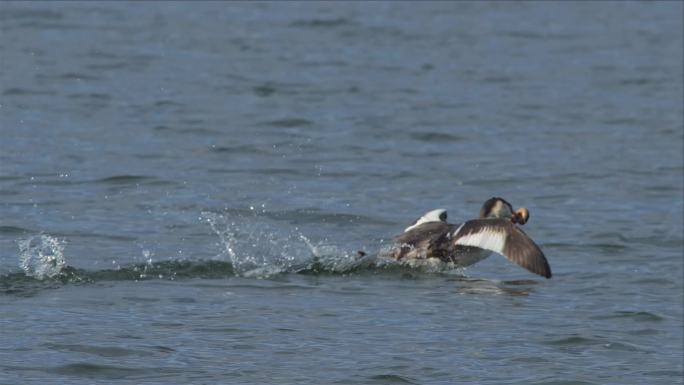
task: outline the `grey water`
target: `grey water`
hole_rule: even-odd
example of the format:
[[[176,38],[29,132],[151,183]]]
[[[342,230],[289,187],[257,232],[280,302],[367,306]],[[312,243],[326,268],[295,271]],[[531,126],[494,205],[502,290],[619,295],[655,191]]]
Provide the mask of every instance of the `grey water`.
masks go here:
[[[681,2],[170,2],[1,2],[0,7],[0,384],[577,384],[674,384],[683,382],[683,34]],[[466,269],[443,266],[401,266],[380,258],[393,237],[425,211],[445,207],[454,223],[476,217],[482,201],[497,195],[532,213],[524,229],[544,250],[555,275],[546,281],[496,255]]]

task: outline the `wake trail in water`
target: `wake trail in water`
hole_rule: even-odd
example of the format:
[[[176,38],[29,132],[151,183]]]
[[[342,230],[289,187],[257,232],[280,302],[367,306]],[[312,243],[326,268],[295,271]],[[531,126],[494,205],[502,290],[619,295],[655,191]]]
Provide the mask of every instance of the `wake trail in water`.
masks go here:
[[[346,250],[338,246],[319,241],[313,241],[295,226],[288,227],[262,216],[227,215],[204,211],[199,219],[206,222],[218,238],[221,252],[210,260],[171,260],[152,262],[149,251],[143,250],[146,262],[108,269],[92,271],[69,266],[65,254],[66,241],[46,234],[41,234],[17,241],[19,249],[19,264],[21,272],[0,274],[0,293],[8,294],[25,291],[27,287],[37,289],[68,283],[85,283],[114,280],[139,280],[162,279],[168,280],[198,278],[203,279],[214,279],[236,277],[266,278],[286,273],[312,274],[393,273],[397,272],[401,274],[415,272],[437,273],[446,272],[464,276],[464,271],[444,263],[405,264],[386,257],[388,251],[387,247],[374,250],[367,247],[368,253],[359,253],[358,249]]]

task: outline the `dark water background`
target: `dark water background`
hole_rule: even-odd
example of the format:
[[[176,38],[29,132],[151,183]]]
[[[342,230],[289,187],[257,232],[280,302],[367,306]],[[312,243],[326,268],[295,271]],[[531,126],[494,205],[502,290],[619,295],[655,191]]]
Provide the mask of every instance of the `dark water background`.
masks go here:
[[[682,384],[683,331],[683,42],[681,2],[429,3],[129,3],[1,2],[0,7],[0,384],[266,384]],[[545,250],[555,277],[544,281],[496,255],[466,270],[400,267],[384,262],[376,256],[396,233],[425,211],[443,206],[455,222],[475,216],[483,200],[496,194],[532,211],[526,230]],[[357,249],[370,251],[366,259],[355,258]]]

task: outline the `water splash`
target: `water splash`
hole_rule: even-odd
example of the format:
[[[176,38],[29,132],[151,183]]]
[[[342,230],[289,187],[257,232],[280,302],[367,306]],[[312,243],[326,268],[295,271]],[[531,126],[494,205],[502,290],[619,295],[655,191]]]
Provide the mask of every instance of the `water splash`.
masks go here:
[[[365,249],[367,253],[357,254],[356,247],[352,251],[320,241],[312,241],[295,226],[283,227],[281,223],[259,216],[226,216],[205,211],[201,216],[218,236],[221,253],[211,260],[170,260],[154,262],[152,251],[142,248],[143,262],[121,267],[114,260],[112,269],[90,271],[66,265],[64,254],[64,241],[45,234],[18,241],[20,252],[20,265],[23,272],[0,274],[0,294],[33,295],[39,291],[71,283],[81,284],[102,281],[199,278],[214,279],[236,276],[260,278],[267,278],[281,273],[320,274],[386,274],[443,273],[463,276],[463,271],[447,264],[431,261],[398,262],[386,256],[391,248],[381,245],[373,250]]]
[[[307,269],[315,272],[322,271],[337,273],[345,273],[360,268],[377,266],[377,259],[376,255],[369,255],[365,253],[352,252],[346,251],[337,246],[323,243],[324,242],[314,243],[305,236],[300,234],[299,238],[308,248],[312,257]]]
[[[26,275],[38,279],[52,278],[58,276],[66,266],[66,262],[64,256],[64,241],[58,239],[45,234],[41,234],[24,240],[19,240],[18,244],[20,252],[20,266]]]
[[[356,252],[349,252],[333,245],[327,245],[322,242],[313,242],[296,227],[285,228],[274,223],[263,217],[242,217],[230,219],[220,214],[209,212],[203,212],[201,218],[206,221],[219,238],[222,247],[224,252],[216,258],[220,259],[226,257],[231,263],[236,275],[248,277],[268,277],[276,274],[289,272],[322,271],[337,273],[342,273],[361,266],[369,264],[373,257],[363,256],[358,256]]]
[[[447,273],[464,276],[464,269],[457,266],[432,259],[431,260],[398,262],[391,258],[391,246],[360,253],[356,249],[350,250],[321,241],[315,242],[301,232],[298,227],[285,227],[257,214],[250,216],[235,215],[230,217],[211,212],[203,212],[201,218],[206,221],[219,238],[219,245],[224,251],[214,259],[227,260],[232,264],[235,275],[262,278],[281,273],[327,273],[342,274],[362,270],[378,270],[409,269],[417,272],[434,273]]]
[[[153,253],[150,250],[144,249],[142,251],[142,255],[144,259],[144,263],[142,265],[134,266],[133,270],[140,273],[139,279],[144,279],[148,278],[148,274],[154,269],[154,265],[152,257]],[[157,278],[162,279],[165,277],[161,273],[157,275]],[[120,265],[118,269],[121,269]]]
[[[225,252],[224,254],[230,261],[236,275],[250,277],[266,277],[288,271],[295,271],[305,268],[311,256],[310,249],[294,234],[280,230],[268,223],[257,223],[249,218],[239,218],[239,221],[230,220],[219,214],[204,212],[202,216],[218,236]]]

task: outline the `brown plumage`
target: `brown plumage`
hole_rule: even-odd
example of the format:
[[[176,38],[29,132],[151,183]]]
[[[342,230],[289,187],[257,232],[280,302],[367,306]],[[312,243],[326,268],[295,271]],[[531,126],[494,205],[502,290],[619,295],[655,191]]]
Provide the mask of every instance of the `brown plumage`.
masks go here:
[[[439,220],[411,226],[408,230],[394,238],[396,246],[389,255],[398,260],[437,258],[442,261],[455,263],[460,266],[468,266],[485,258],[492,252],[500,254],[515,263],[534,273],[548,278],[552,276],[551,269],[542,251],[514,222],[525,223],[528,214],[525,208],[525,219],[519,217],[510,204],[501,198],[492,198],[485,202],[480,212],[481,218],[468,221],[460,225],[446,223],[440,216]]]

